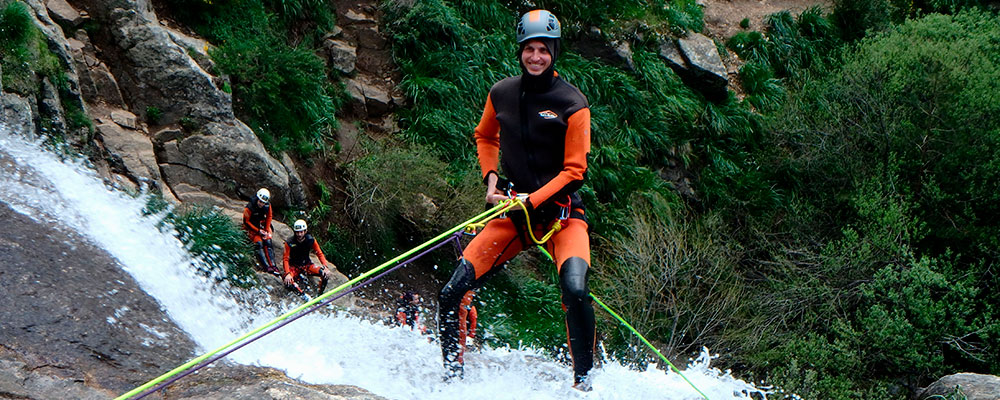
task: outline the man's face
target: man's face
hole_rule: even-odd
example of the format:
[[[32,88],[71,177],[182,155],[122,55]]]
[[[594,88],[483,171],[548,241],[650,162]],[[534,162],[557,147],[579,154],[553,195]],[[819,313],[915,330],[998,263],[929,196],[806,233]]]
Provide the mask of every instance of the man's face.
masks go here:
[[[264,202],[258,199],[257,202],[258,207],[264,207],[267,203]]]
[[[301,241],[304,237],[306,233],[306,231],[302,230],[304,231],[298,231],[294,232],[296,238]]]
[[[416,305],[418,305],[420,302],[420,296],[416,294],[414,294],[411,300],[411,304]]]
[[[530,40],[521,52],[521,61],[528,73],[535,76],[542,74],[552,63],[552,57],[546,45],[541,40]]]

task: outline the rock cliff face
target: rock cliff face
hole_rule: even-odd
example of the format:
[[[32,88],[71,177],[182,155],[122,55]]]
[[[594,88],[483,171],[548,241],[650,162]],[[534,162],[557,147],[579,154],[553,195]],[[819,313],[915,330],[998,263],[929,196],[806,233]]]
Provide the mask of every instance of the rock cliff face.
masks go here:
[[[49,47],[66,67],[69,89],[61,96],[44,81],[39,98],[24,99],[33,108],[30,116],[18,111],[14,94],[5,94],[3,103],[8,122],[40,133],[64,135],[72,145],[91,157],[103,175],[125,187],[159,189],[171,201],[216,199],[217,206],[239,207],[261,186],[270,188],[277,206],[305,206],[306,196],[294,165],[268,153],[252,131],[234,116],[231,96],[221,89],[222,79],[208,73],[199,60],[206,64],[205,45],[197,39],[169,29],[159,22],[149,1],[79,2],[88,9],[82,13],[65,1],[27,0],[38,25],[45,34]],[[74,103],[96,122],[94,136],[86,129],[69,130],[66,125],[62,102]],[[100,20],[102,28],[95,33],[100,38],[98,47],[86,31],[75,27],[89,18]],[[39,127],[26,126],[41,117],[50,122],[55,132],[38,132]],[[69,38],[50,15],[54,15],[74,32]],[[156,114],[155,126],[141,117]],[[184,187],[180,192],[172,189],[176,186]]]
[[[4,300],[0,312],[0,398],[33,399],[106,399],[116,397],[197,356],[195,345],[182,330],[165,317],[157,302],[140,289],[133,279],[120,268],[114,258],[79,237],[36,222],[0,203],[0,219],[16,229],[0,230],[0,293]],[[151,398],[246,399],[282,398],[323,399],[377,399],[381,398],[359,388],[340,385],[311,385],[292,379],[273,369],[233,365],[220,362]],[[6,156],[0,148],[0,173],[12,173]]]

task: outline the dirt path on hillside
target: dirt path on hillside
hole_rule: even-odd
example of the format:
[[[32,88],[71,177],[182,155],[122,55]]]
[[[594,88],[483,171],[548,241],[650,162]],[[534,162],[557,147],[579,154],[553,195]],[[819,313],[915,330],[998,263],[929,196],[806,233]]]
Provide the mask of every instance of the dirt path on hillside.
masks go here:
[[[748,18],[750,22],[749,30],[763,30],[763,20],[769,15],[788,9],[793,15],[797,15],[803,11],[813,6],[820,6],[827,13],[831,11],[833,6],[833,0],[700,0],[700,4],[704,5],[703,11],[707,34],[717,40],[724,41],[743,29],[738,25],[742,19]]]

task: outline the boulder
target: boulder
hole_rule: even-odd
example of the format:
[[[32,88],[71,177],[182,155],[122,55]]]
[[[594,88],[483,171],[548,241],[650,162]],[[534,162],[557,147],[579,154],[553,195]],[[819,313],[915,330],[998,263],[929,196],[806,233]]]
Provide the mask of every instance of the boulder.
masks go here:
[[[109,22],[114,39],[124,58],[123,64],[128,66],[127,73],[117,75],[119,85],[129,100],[131,110],[143,110],[154,107],[161,111],[160,123],[166,124],[178,122],[182,117],[206,121],[231,121],[235,119],[232,109],[231,96],[215,86],[211,76],[188,54],[187,50],[174,42],[167,30],[138,10],[117,8],[110,12]]]
[[[672,41],[660,43],[659,52],[660,57],[676,72],[682,71],[687,69],[687,64],[676,43]]]
[[[178,382],[169,389],[169,399],[225,400],[234,399],[291,399],[314,400],[384,400],[385,398],[358,387],[346,385],[307,385],[289,378],[279,371],[267,368],[228,365],[223,368],[209,368],[198,374]]]
[[[173,42],[187,51],[187,52],[202,69],[210,73],[214,73],[215,69],[215,65],[208,53],[210,45],[207,41],[184,34],[184,33],[168,27],[164,27]]]
[[[0,397],[22,399],[110,399],[143,384],[161,373],[184,363],[202,352],[184,331],[177,327],[155,299],[145,293],[132,278],[120,268],[115,258],[75,235],[14,211],[4,203],[0,203],[0,219],[19,228],[0,231],[0,264],[4,265],[5,280],[0,280],[0,292],[6,296],[0,306],[0,335],[4,340],[0,357]],[[287,377],[283,372],[271,368],[230,364],[223,360],[184,378],[147,398],[158,399],[340,399],[375,400],[382,398],[356,386],[310,384]],[[38,260],[46,260],[48,268],[38,268]],[[8,173],[1,164],[0,173]]]
[[[687,85],[698,91],[711,101],[723,101],[727,96],[728,73],[713,40],[701,34],[694,33],[675,42],[665,42],[660,44],[659,54],[681,79]]]
[[[357,59],[357,49],[345,41],[332,39],[328,39],[324,41],[324,47],[327,51],[331,67],[339,71],[344,74],[350,74],[355,71]]]
[[[249,127],[236,119],[231,123],[211,122],[203,126],[195,133],[188,136],[176,137],[169,141],[156,143],[157,155],[164,178],[168,185],[187,183],[206,191],[222,194],[231,198],[248,199],[261,187],[268,187],[272,194],[272,202],[281,207],[292,205],[303,206],[298,200],[307,198],[298,186],[294,194],[289,184],[289,170],[268,154]],[[156,133],[155,138],[171,137],[167,134]]]
[[[707,80],[713,80],[716,85],[724,86],[728,79],[726,69],[714,41],[710,38],[699,33],[694,33],[685,38],[678,39],[678,45],[692,69],[705,76]]]
[[[123,168],[126,175],[136,183],[162,189],[164,185],[155,156],[153,145],[150,139],[141,132],[131,129],[127,129],[119,124],[113,123],[102,123],[95,126],[97,134],[111,158]]]
[[[97,51],[85,30],[77,30],[75,36],[69,40],[73,59],[79,74],[80,85],[82,96],[90,103],[104,103],[115,108],[125,108],[125,103],[116,80],[107,65],[99,60],[97,56]]]
[[[351,108],[355,113],[363,116],[374,117],[383,116],[391,110],[392,98],[388,89],[382,87],[380,82],[375,79],[361,76],[356,78],[347,80],[346,87],[351,100]]]
[[[3,122],[0,126],[11,131],[13,133],[30,137],[35,136],[37,132],[35,126],[31,106],[28,100],[14,94],[0,92],[0,118]]]
[[[69,27],[78,27],[84,20],[80,13],[68,3],[64,0],[46,0],[46,4],[49,14],[59,23]]]
[[[988,375],[972,373],[959,373],[943,377],[926,388],[915,398],[919,400],[947,398],[963,398],[969,400],[993,400],[1000,399],[1000,377],[993,375]]]

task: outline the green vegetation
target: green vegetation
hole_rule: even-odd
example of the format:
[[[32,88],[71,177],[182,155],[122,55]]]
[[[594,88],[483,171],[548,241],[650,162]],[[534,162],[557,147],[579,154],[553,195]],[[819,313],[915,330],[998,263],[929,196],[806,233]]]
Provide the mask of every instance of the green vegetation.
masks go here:
[[[32,98],[39,96],[42,92],[42,86],[47,79],[57,90],[68,129],[88,128],[89,133],[93,134],[93,124],[79,103],[69,100],[69,80],[59,59],[48,47],[47,39],[35,24],[30,9],[24,2],[0,0],[0,69],[2,73],[0,90]],[[65,142],[65,131],[61,129],[53,129],[58,124],[50,118],[44,117],[38,122],[42,132],[47,135],[46,139],[49,144],[60,144]]]
[[[704,28],[700,8],[690,0],[536,1],[561,17],[566,40],[556,69],[589,97],[592,113],[593,143],[584,195],[593,232],[592,290],[676,361],[705,346],[725,355],[716,363],[810,399],[906,398],[907,390],[949,373],[964,371],[1000,374],[1000,281],[996,273],[1000,243],[1000,163],[1000,57],[1000,17],[975,0],[838,0],[831,15],[813,7],[796,17],[785,11],[768,17],[760,31],[742,31],[725,43],[744,63],[738,73],[745,97],[712,102],[688,88],[657,54],[661,41]],[[348,271],[380,262],[482,210],[482,188],[471,135],[491,84],[519,72],[512,31],[521,9],[506,1],[427,0],[417,2],[385,1],[383,30],[391,36],[395,60],[404,76],[400,87],[413,106],[397,112],[403,138],[359,136],[358,155],[340,169],[350,178],[343,187],[316,181],[317,204],[306,211],[331,260]],[[317,43],[334,22],[328,3],[317,0],[177,0],[168,7],[217,46],[211,53],[220,72],[229,75],[237,112],[272,150],[293,149],[301,155],[341,148],[330,137],[343,94],[316,53]],[[481,322],[497,344],[534,347],[556,355],[564,354],[558,290],[552,265],[530,250],[480,291]],[[212,209],[196,208],[162,214],[197,258],[202,273],[243,286],[254,284],[250,252],[240,228]],[[0,37],[4,90],[35,95],[42,76],[60,86],[58,60],[47,50],[23,3],[0,0]],[[573,51],[591,27],[600,28],[605,38],[630,41],[634,69],[624,70]],[[654,359],[629,334],[599,312],[602,340],[611,357],[641,366]],[[441,276],[448,276],[454,259],[438,254]],[[197,130],[201,122],[182,117],[184,129]],[[346,199],[347,218],[338,215],[340,196]],[[151,122],[159,110],[146,110]]]
[[[146,108],[146,116],[149,122],[153,124],[157,124],[162,116],[162,111],[158,108],[154,106],[150,106]]]
[[[236,2],[231,0],[184,0],[169,3],[172,11],[217,46],[209,52],[220,72],[229,75],[234,102],[236,114],[251,127],[268,149],[273,151],[292,150],[305,156],[324,148],[337,124],[335,115],[345,97],[341,85],[329,79],[324,61],[316,54],[319,38],[333,26],[332,10],[322,0],[257,0]]]
[[[427,148],[416,144],[408,146],[381,142],[366,142],[368,156],[350,164],[348,169],[351,177],[347,191],[352,195],[347,206],[353,221],[359,221],[352,239],[354,244],[368,250],[365,260],[382,261],[400,253],[399,249],[408,249],[407,244],[418,244],[480,211],[478,178],[468,174],[446,178],[441,175],[448,168],[446,164],[433,157]]]
[[[179,209],[170,209],[163,197],[154,195],[147,198],[147,205],[143,213],[161,218],[160,226],[164,229],[172,229],[174,233],[196,260],[192,265],[201,273],[218,281],[225,280],[238,287],[249,288],[259,283],[254,268],[254,262],[251,258],[252,252],[245,233],[240,226],[218,210],[210,207],[196,206]]]
[[[800,252],[769,255],[793,267],[771,277],[773,285],[790,291],[812,280],[811,294],[801,299],[812,306],[782,322],[797,327],[762,341],[762,346],[745,349],[756,366],[798,360],[794,367],[776,367],[771,372],[781,379],[814,375],[813,382],[795,382],[799,395],[825,398],[888,397],[887,388],[895,379],[915,385],[956,370],[996,373],[1000,367],[996,302],[995,247],[1000,239],[996,222],[997,201],[995,165],[1000,126],[994,117],[1000,61],[997,57],[998,16],[979,12],[964,12],[953,16],[933,15],[892,27],[889,31],[864,39],[844,58],[843,64],[825,78],[807,82],[772,119],[775,181],[799,196],[795,207],[814,217],[776,225],[793,239]]]
[[[40,91],[41,80],[39,76],[49,77],[51,81],[56,83],[64,81],[62,69],[56,56],[48,50],[45,38],[34,24],[30,9],[25,3],[17,1],[0,1],[0,67],[2,67],[2,90],[29,96],[37,95]]]

